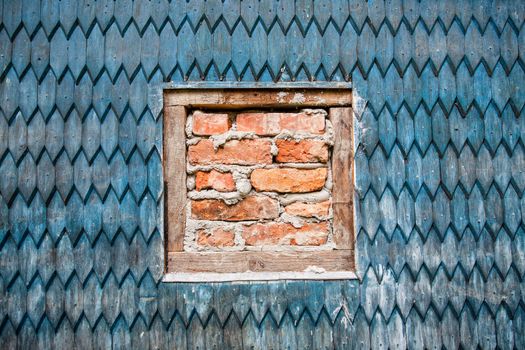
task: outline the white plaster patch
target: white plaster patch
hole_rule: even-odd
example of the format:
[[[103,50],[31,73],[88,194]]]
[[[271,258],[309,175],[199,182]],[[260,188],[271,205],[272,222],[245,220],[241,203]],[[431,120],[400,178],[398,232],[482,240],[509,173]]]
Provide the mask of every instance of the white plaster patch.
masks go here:
[[[285,103],[286,101],[285,99],[288,94],[287,92],[282,91],[277,94],[277,99],[279,103]]]
[[[293,97],[290,101],[290,103],[303,103],[307,100],[306,99],[304,95],[305,94],[299,93],[295,93]]]

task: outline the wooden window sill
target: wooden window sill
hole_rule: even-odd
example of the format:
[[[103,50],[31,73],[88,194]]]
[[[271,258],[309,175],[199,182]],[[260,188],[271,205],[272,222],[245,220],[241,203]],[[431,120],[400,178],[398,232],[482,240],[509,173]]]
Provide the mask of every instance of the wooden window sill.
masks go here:
[[[318,273],[314,272],[290,272],[253,272],[231,273],[210,273],[206,272],[196,273],[169,273],[165,274],[162,281],[170,283],[176,282],[185,283],[212,282],[239,282],[262,281],[300,280],[347,280],[358,279],[354,272],[348,271],[331,271]]]

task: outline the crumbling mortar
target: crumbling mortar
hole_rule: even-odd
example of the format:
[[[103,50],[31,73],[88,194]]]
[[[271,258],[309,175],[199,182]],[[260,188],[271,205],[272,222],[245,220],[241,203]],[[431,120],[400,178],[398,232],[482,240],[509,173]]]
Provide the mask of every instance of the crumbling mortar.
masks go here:
[[[290,193],[281,195],[280,200],[283,205],[287,205],[291,204],[295,202],[305,202],[316,203],[325,201],[331,198],[331,193],[327,191],[324,187],[322,190],[316,192],[302,193]]]
[[[188,115],[187,116],[185,128],[186,138],[187,141],[193,137],[193,115],[192,113]]]
[[[213,142],[214,151],[216,151],[227,142],[232,140],[254,139],[259,138],[256,134],[252,132],[242,132],[230,130],[228,132],[217,135],[213,135],[208,138]]]
[[[329,164],[325,163],[280,163],[266,164],[244,165],[233,164],[231,165],[220,164],[198,165],[193,165],[187,161],[187,174],[194,174],[198,171],[207,171],[216,170],[220,172],[231,172],[235,171],[245,175],[249,175],[253,170],[258,169],[292,168],[299,169],[306,169],[327,168]]]
[[[286,245],[275,245],[253,246],[246,246],[244,250],[247,251],[260,251],[265,252],[263,251],[274,252],[291,252],[302,251],[306,252],[319,251],[324,251],[333,250],[336,248],[335,245],[327,243],[317,246],[308,246]]]
[[[259,251],[307,251],[330,250],[335,248],[332,231],[333,221],[333,208],[330,204],[328,216],[308,218],[286,214],[284,207],[295,202],[317,203],[331,199],[332,181],[332,175],[331,162],[323,163],[281,163],[246,165],[227,165],[223,164],[193,165],[187,162],[187,175],[188,199],[194,200],[207,199],[219,199],[230,205],[236,204],[245,197],[249,195],[264,195],[278,200],[279,210],[279,218],[272,220],[261,219],[235,222],[221,221],[196,220],[191,218],[191,206],[187,205],[186,235],[184,241],[185,251],[238,251],[242,250]],[[253,246],[246,246],[242,234],[242,228],[256,223],[289,223],[298,229],[307,223],[326,221],[329,226],[327,242],[320,246],[285,246],[277,245]],[[299,193],[258,192],[253,189],[249,178],[254,169],[290,168],[305,169],[313,169],[322,167],[328,168],[327,177],[323,189],[317,192]],[[233,114],[229,113],[231,127],[229,131],[220,135],[213,135],[209,137],[194,136],[192,132],[193,122],[193,114],[188,115],[186,126],[187,147],[206,139],[212,140],[215,151],[230,140],[253,139],[268,139],[271,143],[272,162],[276,162],[273,158],[279,153],[275,140],[282,139],[299,141],[304,140],[313,140],[322,141],[329,146],[329,160],[332,160],[332,148],[334,140],[333,126],[328,118],[326,110],[314,109],[304,109],[299,111],[309,115],[321,113],[325,118],[325,133],[318,135],[302,132],[292,132],[285,130],[274,136],[259,136],[252,132],[239,132]],[[236,192],[220,192],[213,190],[195,191],[195,178],[194,174],[198,171],[212,171],[231,172],[236,186]],[[197,232],[202,229],[210,232],[218,228],[233,231],[235,235],[233,247],[218,247],[198,246],[197,241]]]

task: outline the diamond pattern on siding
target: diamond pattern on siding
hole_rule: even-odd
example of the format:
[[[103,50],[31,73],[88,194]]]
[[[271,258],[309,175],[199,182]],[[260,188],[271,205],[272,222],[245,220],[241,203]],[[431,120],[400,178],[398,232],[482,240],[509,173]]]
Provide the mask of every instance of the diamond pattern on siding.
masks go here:
[[[522,1],[484,1],[479,6],[466,1],[272,1],[260,0],[238,1],[37,1],[4,1],[0,8],[0,302],[0,335],[6,348],[66,348],[74,338],[79,347],[168,348],[248,347],[271,348],[285,345],[291,348],[436,347],[524,348],[525,301],[525,97],[524,8]],[[352,81],[357,121],[356,183],[357,187],[356,256],[359,281],[254,283],[248,284],[162,284],[163,260],[161,117],[148,99],[148,88],[163,81]]]

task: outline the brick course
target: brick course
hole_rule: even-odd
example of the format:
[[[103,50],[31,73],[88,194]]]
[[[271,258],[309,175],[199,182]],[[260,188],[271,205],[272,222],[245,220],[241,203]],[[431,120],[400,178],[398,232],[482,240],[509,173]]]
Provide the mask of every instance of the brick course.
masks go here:
[[[331,193],[330,172],[330,147],[333,138],[324,110],[306,110],[295,112],[284,112],[274,111],[211,113],[204,111],[194,111],[190,116],[191,129],[187,139],[188,185],[188,211],[186,226],[185,250],[241,250],[260,249],[266,246],[293,250],[325,246],[329,244],[332,229],[331,202],[318,193]],[[323,198],[321,202],[316,202],[316,198]]]
[[[302,193],[318,191],[323,188],[327,175],[327,168],[307,169],[283,168],[275,168],[273,169],[255,169],[251,174],[251,182],[254,188],[258,191],[273,191],[281,193]]]
[[[249,226],[245,226],[242,235],[247,245],[253,246],[270,245],[287,245],[310,246],[318,246],[326,243],[328,235],[328,226],[326,222],[320,223],[308,223],[298,229],[291,224],[273,222],[264,224],[256,224]]]
[[[251,196],[247,197],[235,204],[229,205],[220,199],[209,199],[194,201],[191,202],[192,217],[196,219],[207,220],[237,221],[267,219],[273,219],[278,217],[278,202],[274,199],[264,196]]]
[[[285,130],[293,132],[303,132],[315,134],[322,134],[325,129],[325,116],[321,113],[259,113],[242,113],[237,116],[237,129],[240,131],[253,132],[258,135],[269,136],[274,136]]]
[[[329,214],[330,205],[331,205],[330,201],[326,201],[318,203],[312,203],[296,202],[286,206],[285,208],[285,212],[292,215],[303,217],[314,217],[322,219],[322,218],[326,218]]]
[[[255,140],[245,139],[247,140],[232,140],[227,142],[215,151],[212,140],[201,140],[195,145],[190,146],[188,152],[188,156],[190,164],[225,164],[230,165],[234,164],[243,165],[272,164],[271,145],[270,141],[257,139]]]

